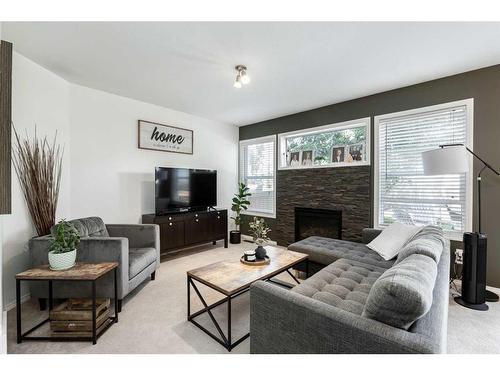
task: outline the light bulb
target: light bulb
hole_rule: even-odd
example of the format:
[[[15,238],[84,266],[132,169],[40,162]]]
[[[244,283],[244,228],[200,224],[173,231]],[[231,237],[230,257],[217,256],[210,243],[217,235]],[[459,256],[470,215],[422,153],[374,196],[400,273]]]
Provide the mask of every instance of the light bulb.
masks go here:
[[[250,83],[251,79],[250,78],[246,73],[247,72],[242,72],[241,81],[243,84],[247,84]]]
[[[234,68],[237,72],[236,79],[233,86],[236,88],[241,88],[243,84],[244,85],[249,83],[250,82],[250,78],[247,74],[246,67],[243,65],[238,65]]]

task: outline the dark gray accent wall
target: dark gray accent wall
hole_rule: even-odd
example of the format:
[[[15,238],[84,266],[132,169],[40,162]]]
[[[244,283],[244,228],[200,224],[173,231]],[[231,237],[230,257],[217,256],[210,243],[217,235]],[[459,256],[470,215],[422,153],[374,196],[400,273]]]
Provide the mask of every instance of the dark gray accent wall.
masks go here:
[[[11,214],[11,115],[12,63],[12,44],[1,40],[0,45],[0,214]]]
[[[250,235],[250,232],[249,223],[253,220],[254,216],[252,215],[242,215],[242,219],[240,227],[240,229],[243,234]],[[270,237],[273,241],[276,239],[274,239],[276,231],[276,219],[272,218],[270,218],[264,217],[265,221],[268,227],[271,229]]]
[[[500,169],[500,64],[489,67],[368,96],[295,114],[240,127],[240,140],[253,138],[366,117],[372,117],[372,129],[374,116],[470,98],[474,98],[474,150],[494,166]],[[483,231],[488,234],[488,268],[487,281],[489,285],[500,287],[500,233],[497,229],[497,224],[500,219],[500,178],[487,172],[483,174],[482,207]],[[474,229],[477,229],[477,207],[474,200]],[[474,173],[478,172],[481,164],[476,161],[474,165]],[[373,191],[373,172],[370,181],[370,190]],[[474,199],[477,193],[474,187]],[[317,169],[318,173],[323,169]],[[373,210],[373,202],[370,209]]]

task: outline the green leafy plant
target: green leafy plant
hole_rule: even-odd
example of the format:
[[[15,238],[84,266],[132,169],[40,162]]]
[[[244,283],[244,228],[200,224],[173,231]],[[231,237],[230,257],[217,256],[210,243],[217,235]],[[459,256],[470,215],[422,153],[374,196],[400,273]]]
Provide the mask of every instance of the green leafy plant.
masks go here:
[[[80,242],[80,237],[79,233],[73,224],[68,222],[63,219],[55,226],[55,231],[50,242],[49,251],[57,254],[69,252],[75,250]]]
[[[272,231],[271,230],[266,224],[264,219],[260,218],[254,217],[252,222],[249,223],[250,231],[252,235],[254,242],[258,244],[259,245],[261,245],[265,243],[269,240],[268,233]]]
[[[234,220],[237,230],[241,229],[240,228],[241,220],[241,213],[246,210],[247,210],[250,204],[248,197],[252,195],[249,193],[249,189],[244,183],[240,183],[239,186],[238,193],[234,195],[232,201],[232,205],[231,209],[236,215],[230,218]]]

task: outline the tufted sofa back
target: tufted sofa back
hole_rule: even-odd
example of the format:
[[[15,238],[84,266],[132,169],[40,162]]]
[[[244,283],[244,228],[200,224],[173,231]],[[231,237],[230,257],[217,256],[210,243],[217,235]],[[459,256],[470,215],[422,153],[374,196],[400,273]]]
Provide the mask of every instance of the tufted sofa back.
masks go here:
[[[105,225],[103,221],[100,217],[88,217],[86,218],[75,219],[68,222],[73,224],[78,231],[81,237],[109,237],[109,235]],[[53,233],[55,226],[51,230]]]

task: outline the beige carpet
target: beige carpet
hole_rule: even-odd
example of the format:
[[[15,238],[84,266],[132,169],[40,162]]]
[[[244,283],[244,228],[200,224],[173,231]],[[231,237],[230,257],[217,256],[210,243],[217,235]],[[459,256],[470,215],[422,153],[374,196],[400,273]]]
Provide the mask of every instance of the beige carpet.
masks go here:
[[[101,337],[96,346],[86,342],[24,342],[18,345],[15,341],[15,309],[8,312],[8,353],[183,353],[228,353],[223,347],[186,320],[186,271],[223,259],[238,259],[244,249],[253,248],[253,244],[243,243],[239,245],[230,245],[230,249],[224,249],[220,244],[216,246],[206,246],[184,252],[174,257],[170,256],[163,260],[155,281],[145,283],[125,299],[119,323],[113,326]],[[448,333],[448,353],[500,353],[500,303],[490,304],[490,312],[478,312],[460,307],[451,300],[450,307]],[[234,300],[232,308],[233,324],[233,339],[237,339],[248,331],[249,294],[245,293]],[[23,304],[23,321],[26,327],[44,318],[44,313],[38,311],[37,305],[33,300]],[[214,313],[225,331],[226,325],[226,305],[224,304],[216,309]],[[209,303],[214,302],[222,296],[201,286],[200,291],[206,295]],[[231,353],[249,353],[249,338],[234,349]],[[198,321],[216,332],[205,313]],[[196,296],[192,293],[192,309],[201,308]],[[291,281],[290,277],[285,273],[282,280]]]

